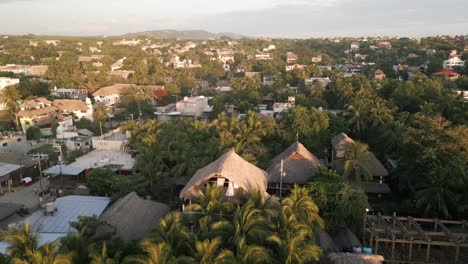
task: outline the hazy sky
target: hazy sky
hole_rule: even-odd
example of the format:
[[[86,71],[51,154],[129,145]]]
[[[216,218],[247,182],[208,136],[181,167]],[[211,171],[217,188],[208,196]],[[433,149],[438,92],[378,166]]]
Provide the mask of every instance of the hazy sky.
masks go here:
[[[213,32],[230,32],[253,36],[290,37],[353,36],[383,35],[388,36],[422,36],[442,34],[468,34],[468,0],[255,0],[0,0],[0,34],[28,34],[89,35],[114,35],[147,30],[172,29],[182,30],[201,29]]]

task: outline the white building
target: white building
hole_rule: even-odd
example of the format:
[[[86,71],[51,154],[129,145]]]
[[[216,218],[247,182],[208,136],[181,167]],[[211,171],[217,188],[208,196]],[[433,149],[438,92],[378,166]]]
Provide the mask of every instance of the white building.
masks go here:
[[[269,60],[273,59],[273,55],[270,53],[259,53],[261,54],[256,54],[255,57],[257,60]]]
[[[115,63],[111,65],[111,71],[114,71],[119,69],[123,67],[124,59],[125,61],[126,57],[124,57],[120,59],[115,62]]]
[[[184,99],[183,100],[176,103],[176,110],[182,115],[197,117],[201,116],[203,112],[211,112],[211,108],[208,104],[208,98],[203,96],[198,96],[200,97],[184,97]]]
[[[350,47],[351,51],[359,51],[359,43],[355,42],[354,42],[352,43],[351,43]]]
[[[124,90],[125,89],[131,86],[131,84],[116,84],[104,87],[103,87],[98,90],[92,94],[95,102],[104,104],[107,106],[112,106],[119,101],[120,95]]]
[[[295,64],[291,65],[286,65],[285,68],[286,71],[291,71],[295,69],[303,69],[307,67],[306,65],[298,64]]]
[[[114,47],[116,45],[131,46],[135,46],[139,44],[140,44],[141,40],[134,39],[130,40],[128,40],[124,39],[119,41],[113,42]]]
[[[16,78],[2,77],[0,77],[0,90],[8,86],[19,84],[20,80],[21,79]]]
[[[319,56],[315,56],[311,57],[311,61],[314,63],[317,63],[322,61],[322,55],[317,55]]]
[[[271,44],[272,45],[270,45],[266,48],[263,49],[264,52],[268,52],[269,51],[277,49],[276,48],[276,46]]]
[[[52,104],[59,109],[62,114],[67,115],[73,115],[77,121],[82,118],[85,118],[91,121],[93,121],[93,106],[90,99],[86,97],[86,101],[65,99],[60,99],[54,100]]]
[[[322,84],[323,87],[326,87],[331,81],[329,77],[313,77],[311,78],[305,79],[305,84],[306,86],[310,86],[316,81]]]
[[[443,68],[446,69],[453,69],[453,67],[465,67],[465,61],[461,60],[462,59],[458,56],[451,56],[449,59],[444,61],[443,64]]]

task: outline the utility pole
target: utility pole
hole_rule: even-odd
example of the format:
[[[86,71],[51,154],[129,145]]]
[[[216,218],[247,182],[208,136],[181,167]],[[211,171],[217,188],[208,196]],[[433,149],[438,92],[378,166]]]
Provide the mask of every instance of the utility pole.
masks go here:
[[[58,151],[60,154],[58,160],[59,158],[59,170],[60,182],[61,188],[63,188],[63,184],[62,167],[63,159],[62,146],[59,144],[54,144],[54,147],[57,153]]]
[[[280,173],[280,201],[282,197],[282,189],[283,181],[283,177],[287,175],[286,174],[284,171],[284,161],[282,158],[281,162]]]

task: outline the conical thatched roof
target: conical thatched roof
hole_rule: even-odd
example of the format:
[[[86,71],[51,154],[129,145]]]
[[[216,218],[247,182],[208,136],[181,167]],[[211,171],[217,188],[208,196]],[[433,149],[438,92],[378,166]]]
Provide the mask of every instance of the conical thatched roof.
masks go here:
[[[272,159],[268,168],[267,171],[269,173],[268,182],[273,183],[279,183],[281,178],[280,171],[281,173],[281,160],[283,160],[283,169],[286,174],[283,178],[283,183],[294,184],[305,184],[312,174],[312,169],[321,165],[320,161],[299,142],[295,142],[284,151]]]
[[[136,240],[143,238],[153,225],[159,223],[160,219],[164,217],[170,212],[170,207],[162,203],[141,199],[134,191],[123,198],[120,199],[112,205],[101,215],[99,219],[114,228],[117,236],[127,241]]]
[[[337,253],[338,251],[334,241],[331,237],[325,230],[321,229],[316,229],[314,233],[314,239],[316,244],[323,250],[324,254],[333,253]]]
[[[263,193],[265,197],[269,196],[266,192],[267,182],[267,173],[261,169],[248,162],[243,159],[232,149],[223,155],[215,161],[200,169],[199,169],[182,190],[180,194],[180,199],[189,199],[197,195],[198,191],[203,189],[206,183],[212,178],[223,178],[236,184],[236,186],[244,192],[248,192],[255,189]]]
[[[359,240],[353,232],[347,228],[343,229],[342,229],[335,235],[334,240],[336,246],[339,251],[342,252],[346,249],[352,249],[352,247],[360,247],[361,245],[360,241]]]
[[[350,150],[354,141],[344,133],[340,133],[338,134],[332,138],[332,145],[335,150]]]
[[[365,163],[366,168],[371,172],[372,176],[384,177],[389,175],[389,173],[382,163],[377,159],[373,153],[369,151],[369,156]],[[353,140],[344,133],[341,133],[332,138],[332,146],[335,151],[350,151],[354,142]],[[335,160],[336,166],[336,170],[341,171],[344,166],[344,161]]]

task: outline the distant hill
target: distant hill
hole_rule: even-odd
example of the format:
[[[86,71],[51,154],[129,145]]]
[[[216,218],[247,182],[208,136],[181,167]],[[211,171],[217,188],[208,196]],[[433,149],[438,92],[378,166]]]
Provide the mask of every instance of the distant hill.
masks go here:
[[[217,38],[226,37],[234,39],[246,38],[248,36],[245,36],[233,33],[226,32],[220,33],[212,33],[207,31],[201,30],[186,30],[182,31],[174,30],[156,30],[154,31],[146,31],[142,32],[130,33],[124,35],[121,37],[130,37],[145,36],[154,38],[159,39],[173,39],[202,40],[206,40],[210,38]]]

